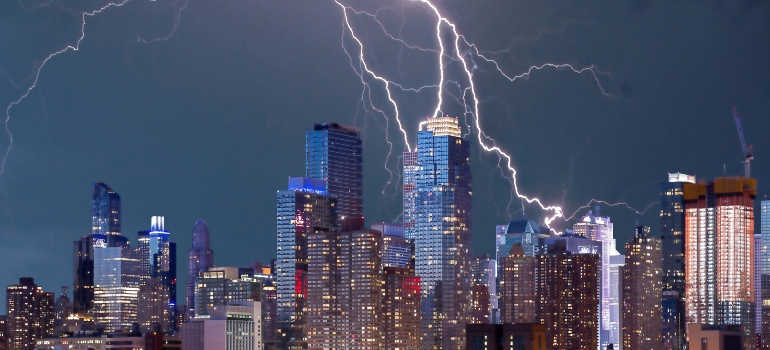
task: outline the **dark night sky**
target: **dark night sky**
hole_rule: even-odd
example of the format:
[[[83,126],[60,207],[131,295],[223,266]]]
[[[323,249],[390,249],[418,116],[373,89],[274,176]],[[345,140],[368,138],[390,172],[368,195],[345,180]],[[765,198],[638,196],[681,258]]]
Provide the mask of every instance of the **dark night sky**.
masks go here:
[[[186,253],[195,219],[204,218],[208,223],[217,266],[245,265],[251,261],[268,261],[275,256],[275,191],[286,187],[286,177],[304,174],[304,132],[315,122],[335,121],[364,128],[364,207],[368,223],[398,218],[401,204],[398,183],[384,168],[388,149],[384,136],[385,121],[380,115],[365,114],[360,101],[362,86],[341,46],[343,38],[341,8],[331,1],[244,0],[190,1],[172,38],[147,44],[136,41],[168,35],[185,0],[133,0],[120,8],[111,8],[88,19],[80,51],[61,54],[44,65],[36,88],[21,104],[10,109],[14,142],[0,185],[0,287],[17,282],[20,276],[31,276],[48,291],[72,283],[72,241],[90,231],[91,182],[102,180],[122,195],[124,233],[135,243],[136,231],[149,228],[151,215],[164,215],[173,240],[179,244],[179,286],[186,281]],[[459,30],[511,74],[523,73],[529,66],[548,62],[597,67],[612,74],[598,77],[604,89],[619,99],[604,97],[590,74],[547,69],[510,84],[479,60],[475,81],[482,103],[481,125],[514,159],[522,192],[565,207],[569,214],[593,198],[644,208],[658,199],[658,186],[668,172],[682,171],[703,178],[742,174],[742,156],[730,106],[737,105],[757,158],[752,167],[762,196],[770,175],[770,3],[761,1],[590,1],[438,1]],[[0,2],[0,78],[0,105],[6,107],[32,83],[29,76],[46,55],[76,41],[80,31],[80,12],[100,7],[105,1],[54,0],[50,5],[23,0]],[[518,203],[507,209],[510,186],[496,167],[497,159],[472,144],[474,185],[474,252],[493,253],[493,227],[521,214]],[[435,84],[438,73],[435,56],[406,49],[384,38],[380,26],[363,15],[350,20],[367,43],[366,56],[373,68],[408,86]],[[399,0],[352,3],[357,8],[388,7],[377,14],[385,26],[414,44],[435,48],[435,19],[418,2]],[[435,104],[435,89],[417,93],[396,93],[411,142],[415,141],[417,125]],[[619,246],[632,234],[636,220],[657,230],[657,205],[641,216],[620,207],[601,209],[614,220]],[[395,155],[404,150],[404,143],[392,121],[388,130]],[[382,98],[382,86],[373,85],[373,101],[390,113]],[[450,100],[442,110],[454,116],[463,110]],[[544,214],[528,206],[527,216],[542,221]],[[398,159],[391,156],[387,167],[398,172]],[[346,32],[345,46],[358,51]],[[0,146],[8,146],[8,136],[0,133]],[[556,228],[570,227],[561,220]]]

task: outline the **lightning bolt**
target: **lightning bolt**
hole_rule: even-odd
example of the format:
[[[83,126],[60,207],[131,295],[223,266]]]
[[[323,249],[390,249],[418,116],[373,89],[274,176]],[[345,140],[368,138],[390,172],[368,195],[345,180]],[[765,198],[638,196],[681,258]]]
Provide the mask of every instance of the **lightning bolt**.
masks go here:
[[[12,85],[19,87],[25,83],[31,78],[32,83],[24,89],[20,97],[13,101],[7,106],[4,121],[4,128],[9,140],[9,144],[4,153],[0,165],[0,175],[4,174],[7,159],[13,146],[14,139],[9,127],[11,116],[10,112],[13,107],[18,105],[26,99],[36,87],[42,70],[49,61],[55,57],[67,52],[80,50],[80,45],[85,38],[85,29],[88,18],[93,17],[112,7],[121,7],[130,2],[132,0],[123,0],[108,3],[97,9],[80,13],[81,17],[80,35],[74,44],[67,45],[63,48],[48,55],[39,63],[27,79],[19,85],[11,80],[7,73],[2,72],[8,79]],[[185,4],[177,11],[177,16],[171,31],[168,35],[159,38],[145,39],[138,38],[137,42],[148,43],[166,40],[173,36],[177,29],[180,21],[182,12],[188,5],[187,0],[182,0]],[[18,0],[21,8],[26,11],[32,11],[44,7],[51,6],[56,0],[52,0],[30,7],[25,7],[22,1]]]
[[[408,43],[398,35],[391,34],[377,16],[379,12],[371,13],[345,5],[339,0],[333,0],[342,10],[344,29],[343,36],[348,33],[358,46],[357,57],[358,69],[355,65],[352,56],[345,47],[343,38],[343,48],[351,61],[351,66],[362,81],[365,90],[371,91],[371,87],[364,77],[366,76],[381,83],[385,90],[399,128],[404,137],[404,143],[407,150],[412,150],[399,113],[399,107],[391,89],[397,89],[416,93],[428,88],[435,89],[437,101],[431,117],[441,116],[445,93],[463,107],[463,116],[468,132],[464,137],[474,134],[477,142],[485,152],[492,153],[498,157],[498,166],[512,186],[512,192],[522,203],[522,211],[526,204],[535,205],[545,212],[551,213],[545,219],[546,226],[550,228],[555,219],[567,221],[573,218],[577,212],[588,207],[593,203],[600,203],[610,206],[623,206],[641,215],[656,203],[653,203],[642,210],[636,210],[625,202],[613,203],[595,199],[580,207],[572,214],[567,216],[561,206],[544,204],[541,199],[524,194],[519,187],[517,173],[511,156],[497,145],[496,141],[482,129],[480,99],[477,93],[474,73],[481,69],[475,60],[492,66],[497,74],[512,83],[518,80],[527,79],[538,71],[546,70],[569,71],[579,75],[587,74],[593,79],[602,95],[611,99],[618,98],[606,91],[599,76],[611,76],[594,65],[579,67],[566,63],[546,63],[531,66],[526,70],[517,74],[509,74],[493,59],[485,55],[479,48],[460,33],[455,23],[445,16],[441,12],[430,0],[411,0],[423,4],[435,18],[435,38],[438,48],[427,48]],[[350,23],[349,14],[367,16],[377,22],[385,35],[392,40],[402,44],[402,48],[437,53],[438,83],[416,88],[406,88],[371,69],[364,54],[366,46]],[[468,86],[462,86],[461,82],[446,79],[447,66],[454,63],[458,64],[462,69],[462,76]],[[448,92],[446,86],[456,86],[460,94]],[[377,108],[378,113],[387,118],[385,111]],[[421,131],[426,122],[418,124]],[[447,41],[443,38],[447,33],[450,37]]]

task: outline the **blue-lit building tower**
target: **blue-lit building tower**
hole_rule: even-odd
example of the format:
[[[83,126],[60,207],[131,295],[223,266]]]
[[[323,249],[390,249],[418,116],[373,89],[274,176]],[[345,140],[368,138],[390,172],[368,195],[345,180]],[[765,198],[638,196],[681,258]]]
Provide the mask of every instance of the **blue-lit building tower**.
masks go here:
[[[99,235],[121,235],[121,200],[118,194],[105,184],[101,182],[93,183],[92,218],[92,234]]]
[[[471,215],[472,196],[469,143],[461,137],[461,132],[456,118],[448,117],[427,118],[426,129],[418,133],[417,158],[414,188],[414,207],[416,274],[421,277],[422,349],[465,349],[465,327],[470,319],[470,277],[471,231],[472,226]]]
[[[325,181],[318,179],[295,177],[290,177],[287,190],[278,191],[276,200],[277,258],[275,265],[277,290],[277,319],[279,331],[278,344],[280,349],[307,349],[306,316],[304,312],[307,288],[307,235],[312,232],[328,232],[337,230],[337,198],[327,194]]]
[[[681,350],[685,343],[686,322],[684,306],[685,286],[685,228],[684,183],[695,183],[695,176],[678,173],[670,173],[667,182],[660,182],[660,236],[662,243],[663,262],[662,267],[663,272],[662,327],[662,344],[661,349],[672,350]]]
[[[174,332],[173,328],[176,311],[177,296],[176,289],[177,270],[176,269],[176,243],[170,242],[169,238],[170,234],[165,228],[165,218],[162,216],[153,216],[151,219],[151,230],[138,231],[138,250],[137,250],[140,267],[140,285],[146,286],[151,278],[159,285],[168,296],[165,307],[168,311],[166,315],[167,321],[163,323],[169,325],[169,329],[162,329],[166,332]]]
[[[362,189],[363,185],[362,170],[362,141],[359,135],[360,129],[336,123],[314,124],[314,130],[306,132],[306,177],[324,181],[326,193],[337,198],[337,213],[339,217],[338,225],[341,225],[342,219],[352,217],[361,217],[363,213],[362,208]]]
[[[210,248],[210,233],[208,229],[207,224],[202,218],[196,221],[192,234],[192,246],[188,251],[188,278],[186,288],[186,306],[188,315],[188,319],[193,319],[195,311],[195,288],[201,271],[205,271],[214,266],[213,256],[213,252]]]

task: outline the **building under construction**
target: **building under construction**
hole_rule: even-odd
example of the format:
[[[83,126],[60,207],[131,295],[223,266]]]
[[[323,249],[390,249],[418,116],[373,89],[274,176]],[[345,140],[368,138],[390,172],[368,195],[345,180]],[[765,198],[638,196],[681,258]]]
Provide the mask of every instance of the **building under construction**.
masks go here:
[[[755,349],[754,326],[754,296],[753,279],[754,267],[753,263],[754,249],[753,241],[754,229],[754,201],[756,197],[756,179],[741,176],[717,178],[712,182],[684,183],[685,218],[685,233],[686,317],[688,323],[719,325],[741,325],[744,336],[743,342],[746,349]]]

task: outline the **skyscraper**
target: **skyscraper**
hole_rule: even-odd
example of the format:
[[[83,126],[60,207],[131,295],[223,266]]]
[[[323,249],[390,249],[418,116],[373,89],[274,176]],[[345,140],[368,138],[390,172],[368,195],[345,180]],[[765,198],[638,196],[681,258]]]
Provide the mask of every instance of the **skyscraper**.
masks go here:
[[[402,157],[403,165],[403,218],[404,236],[413,241],[417,236],[415,223],[416,217],[416,210],[415,206],[416,200],[416,195],[415,188],[417,169],[417,151],[410,152],[404,152]]]
[[[599,274],[601,267],[600,256],[593,241],[583,238],[575,238],[570,242],[564,239],[555,238],[548,246],[546,254],[537,255],[537,272],[536,277],[537,293],[536,306],[538,322],[545,325],[547,335],[546,340],[550,342],[548,349],[559,350],[594,350],[599,348],[598,340],[599,326]],[[572,247],[574,243],[578,244],[576,253]]]
[[[413,269],[413,246],[412,241],[404,237],[404,231],[402,225],[383,223],[371,224],[371,229],[379,231],[383,233],[382,262],[383,267],[400,267],[404,268],[409,267]]]
[[[35,285],[33,278],[20,278],[19,284],[8,286],[6,290],[6,320],[5,337],[8,350],[30,350],[35,349],[35,339],[53,336],[54,330],[54,297],[53,293],[43,291],[41,287]]]
[[[363,177],[362,162],[362,141],[359,136],[360,129],[336,123],[314,124],[314,130],[306,132],[306,177],[323,180],[325,185],[326,193],[337,198],[337,213],[340,226],[342,218],[355,217],[363,216],[362,199]]]
[[[493,310],[498,308],[497,287],[496,277],[497,267],[496,260],[492,259],[486,254],[480,255],[473,255],[470,262],[471,268],[471,284],[473,291],[472,295],[473,311],[473,323],[489,323],[493,322],[492,315]]]
[[[383,280],[384,278],[382,309],[381,314],[384,319],[382,325],[383,349],[419,349],[421,336],[420,335],[420,277],[415,276],[413,267],[406,268],[396,267],[384,267]]]
[[[231,302],[226,305],[213,307],[208,318],[194,319],[182,325],[181,330],[183,349],[208,350],[229,350],[262,349],[261,303],[257,301],[243,301],[239,302]]]
[[[449,117],[429,117],[425,123],[426,129],[418,133],[417,160],[414,189],[416,272],[421,278],[422,343],[421,348],[461,349],[465,347],[465,327],[470,317],[470,274],[469,257],[471,249],[471,202],[472,198],[470,160],[470,143],[462,138],[457,119]]]
[[[761,336],[762,330],[762,295],[761,278],[762,274],[761,271],[762,259],[764,255],[762,245],[762,235],[761,234],[754,234],[753,245],[754,243],[754,270],[753,275],[754,293],[755,315],[755,329],[754,333]]]
[[[748,349],[755,348],[754,326],[753,265],[754,249],[753,239],[754,229],[754,201],[756,194],[756,179],[740,177],[717,178],[712,182],[684,183],[685,213],[685,235],[686,255],[685,270],[686,314],[688,323],[720,325],[740,325],[744,334],[743,344]]]
[[[625,246],[625,258],[626,262],[622,270],[623,279],[622,298],[623,302],[622,319],[622,335],[623,349],[628,350],[657,349],[661,346],[661,317],[662,283],[661,268],[662,262],[661,239],[650,237],[650,228],[646,226],[640,226],[636,228],[635,235],[629,239]]]
[[[536,323],[536,307],[535,303],[536,299],[535,276],[535,258],[531,256],[527,256],[521,244],[516,243],[512,247],[509,253],[501,259],[500,288],[500,323]]]
[[[281,348],[301,348],[307,346],[306,329],[305,331],[306,319],[304,312],[307,287],[307,235],[312,232],[333,231],[337,228],[337,199],[326,194],[326,186],[323,180],[307,178],[289,178],[288,190],[277,191],[277,258],[276,262],[278,313],[278,325],[280,332]]]
[[[121,202],[119,194],[102,182],[93,183],[92,206],[92,229],[91,233],[74,242],[73,247],[73,312],[88,314],[92,313],[94,298],[94,236],[121,235]]]
[[[54,336],[60,336],[66,331],[64,325],[65,320],[72,314],[73,310],[73,305],[71,301],[68,297],[68,286],[62,286],[62,290],[60,296],[55,300],[54,313]]]
[[[253,270],[249,268],[225,267],[213,267],[200,273],[196,287],[196,296],[195,317],[204,318],[210,315],[210,311],[213,307],[225,305],[230,302],[243,301],[262,301],[262,284],[254,275]]]
[[[684,307],[685,283],[685,238],[684,183],[695,183],[695,176],[678,173],[669,173],[667,182],[660,182],[660,237],[662,241],[663,264],[662,262],[664,297],[666,306],[663,315],[663,330],[662,342],[663,349],[672,350],[681,350],[685,342],[686,324]]]
[[[161,324],[168,328],[161,328],[163,332],[170,333],[175,330],[176,296],[176,244],[169,240],[170,233],[165,230],[165,218],[161,216],[152,216],[151,221],[151,230],[138,231],[138,246],[137,251],[140,264],[140,283],[143,287],[151,279],[155,279],[154,284],[163,291],[152,291],[156,288],[147,288],[146,292],[159,296],[164,296],[167,310],[163,312],[166,318]]]
[[[194,317],[196,301],[195,300],[195,289],[198,277],[201,271],[205,271],[214,266],[213,257],[213,252],[210,248],[210,234],[206,223],[202,218],[196,221],[192,234],[192,246],[188,251],[188,277],[186,289],[187,297],[188,318]]]
[[[93,194],[92,209],[93,213],[92,222],[92,234],[99,235],[121,235],[121,200],[118,194],[105,184],[101,182],[93,183]]]
[[[766,349],[770,348],[770,199],[766,198],[760,202],[760,216],[761,220],[760,227],[760,232],[762,236],[762,264],[754,267],[760,269],[761,277],[761,289],[754,292],[761,293],[762,303],[762,307],[761,314],[757,315],[757,318],[760,319],[762,325],[761,336],[762,348]]]
[[[136,251],[131,249],[129,240],[121,235],[94,235],[94,306],[93,310],[94,322],[102,327],[107,331],[131,331],[133,323],[138,323],[138,295],[140,284],[140,261],[136,256]]]
[[[616,249],[616,241],[613,234],[613,225],[609,217],[601,217],[600,212],[600,207],[596,205],[595,214],[590,210],[573,227],[574,233],[590,239],[602,242],[601,267],[600,271],[601,281],[600,286],[601,290],[600,299],[600,345],[604,348],[609,344],[620,344],[620,318],[618,286],[620,282],[620,277],[618,268],[623,262],[623,258]]]

